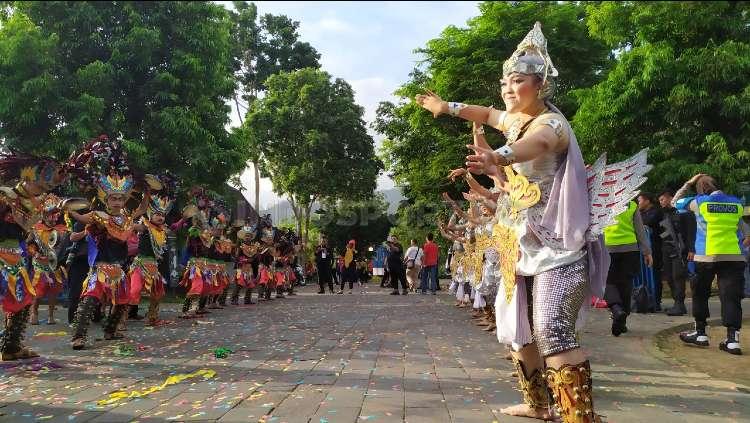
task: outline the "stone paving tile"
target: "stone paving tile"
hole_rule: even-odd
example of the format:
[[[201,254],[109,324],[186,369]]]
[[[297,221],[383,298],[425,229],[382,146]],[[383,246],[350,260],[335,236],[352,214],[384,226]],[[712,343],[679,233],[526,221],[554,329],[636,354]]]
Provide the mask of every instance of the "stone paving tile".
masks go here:
[[[136,399],[113,408],[100,416],[92,420],[92,423],[106,423],[129,422],[146,413],[160,405],[158,401],[151,399]]]
[[[493,336],[472,325],[467,311],[452,307],[453,299],[444,295],[392,297],[376,288],[368,295],[317,296],[307,287],[296,297],[248,307],[227,308],[193,321],[178,321],[176,307],[167,304],[162,317],[176,323],[147,331],[141,322],[129,322],[128,339],[117,343],[94,341],[89,349],[73,353],[63,340],[32,336],[41,328],[31,328],[27,339],[45,358],[63,366],[59,369],[40,372],[10,369],[0,370],[0,421],[120,422],[209,421],[232,422],[405,422],[481,422],[524,423],[530,420],[500,415],[499,409],[519,402],[510,362],[504,359],[506,348],[497,344]],[[583,331],[583,346],[592,356],[596,408],[612,422],[691,422],[749,421],[750,396],[731,383],[671,365],[649,354],[649,333],[683,322],[657,315],[633,315],[631,332],[617,339],[609,338],[606,312],[593,310]],[[142,391],[162,384],[169,375],[188,374],[200,369],[213,369],[217,375],[210,379],[193,378],[113,406],[96,406],[96,401],[119,389]],[[113,355],[115,345],[146,346],[129,358]],[[235,352],[225,359],[215,359],[212,350],[225,345]],[[393,319],[394,313],[408,313],[410,319]],[[92,327],[92,337],[101,337],[101,328]]]
[[[257,422],[260,420],[272,410],[272,407],[237,407],[230,410],[220,418],[219,417],[218,422],[225,423],[238,423]]]
[[[357,421],[360,411],[360,407],[338,407],[334,408],[327,408],[319,410],[315,415],[311,416],[310,421],[312,423],[318,423],[322,422],[333,423],[351,423]]]

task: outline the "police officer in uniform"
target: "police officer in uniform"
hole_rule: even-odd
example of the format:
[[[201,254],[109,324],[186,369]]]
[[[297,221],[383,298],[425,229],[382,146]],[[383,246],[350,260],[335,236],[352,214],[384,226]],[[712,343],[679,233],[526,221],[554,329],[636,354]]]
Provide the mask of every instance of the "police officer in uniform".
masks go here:
[[[681,316],[688,313],[684,302],[686,282],[688,274],[687,257],[690,252],[694,254],[695,236],[695,218],[693,212],[679,212],[671,203],[674,195],[669,191],[663,191],[658,198],[665,218],[660,222],[661,230],[660,236],[662,240],[662,279],[668,283],[674,302],[673,306],[665,311],[668,316]]]
[[[743,211],[742,201],[735,197],[722,192],[714,178],[704,174],[697,174],[675,194],[673,205],[694,186],[697,195],[689,204],[689,208],[696,215],[697,230],[695,240],[695,254],[689,258],[695,260],[697,277],[691,281],[693,316],[695,320],[695,330],[680,333],[680,338],[684,343],[701,346],[708,346],[707,321],[709,314],[708,302],[712,282],[715,277],[718,281],[721,305],[722,323],[727,328],[727,338],[719,344],[721,350],[736,355],[741,355],[739,336],[742,320],[741,301],[743,297],[744,273],[745,259],[742,253],[742,243],[746,246],[750,245],[750,232],[742,221]]]

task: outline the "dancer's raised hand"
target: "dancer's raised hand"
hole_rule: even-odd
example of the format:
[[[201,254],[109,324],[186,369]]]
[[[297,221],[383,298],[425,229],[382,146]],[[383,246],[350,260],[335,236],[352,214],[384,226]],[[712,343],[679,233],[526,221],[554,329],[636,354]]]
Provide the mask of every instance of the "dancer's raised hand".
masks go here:
[[[456,177],[462,177],[466,175],[467,174],[467,170],[463,168],[457,168],[459,169],[454,169],[449,173],[448,178],[455,182]]]
[[[448,109],[448,104],[444,101],[436,94],[428,89],[425,94],[420,94],[415,97],[416,102],[422,107],[426,109],[432,113],[433,117],[437,117],[443,113],[447,113]]]
[[[494,159],[496,155],[492,149],[472,145],[467,145],[467,148],[471,149],[475,154],[466,155],[466,164],[467,168],[471,173],[480,174],[496,174],[498,169]]]

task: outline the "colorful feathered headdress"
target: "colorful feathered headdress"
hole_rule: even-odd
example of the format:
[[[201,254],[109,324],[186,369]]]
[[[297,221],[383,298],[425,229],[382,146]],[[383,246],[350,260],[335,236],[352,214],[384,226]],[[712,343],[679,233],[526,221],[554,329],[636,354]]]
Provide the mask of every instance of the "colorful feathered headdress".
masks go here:
[[[129,197],[133,190],[135,185],[133,174],[127,162],[127,157],[119,140],[111,140],[106,135],[102,135],[97,138],[89,141],[85,144],[81,151],[72,155],[68,163],[69,169],[78,176],[79,184],[83,188],[94,187],[99,198],[103,201],[110,195],[119,194]]]
[[[162,189],[158,195],[152,195],[149,205],[148,212],[149,216],[154,213],[160,214],[166,216],[172,210],[179,187],[179,180],[175,176],[168,172],[167,172],[157,177],[158,181],[162,185]]]
[[[65,168],[55,160],[51,158],[32,155],[13,151],[0,153],[0,178],[4,181],[13,181],[33,183],[37,185],[44,191],[48,191],[53,189],[61,184],[65,181],[67,174]]]

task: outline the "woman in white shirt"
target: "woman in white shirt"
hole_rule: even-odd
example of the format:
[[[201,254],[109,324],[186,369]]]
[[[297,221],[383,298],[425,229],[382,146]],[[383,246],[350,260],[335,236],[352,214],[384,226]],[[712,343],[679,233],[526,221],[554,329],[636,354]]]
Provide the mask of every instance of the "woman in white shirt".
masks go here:
[[[406,276],[410,292],[415,292],[415,285],[419,278],[418,276],[422,265],[422,260],[425,252],[417,244],[416,239],[412,239],[410,247],[407,250],[404,256],[404,262],[406,270]]]

